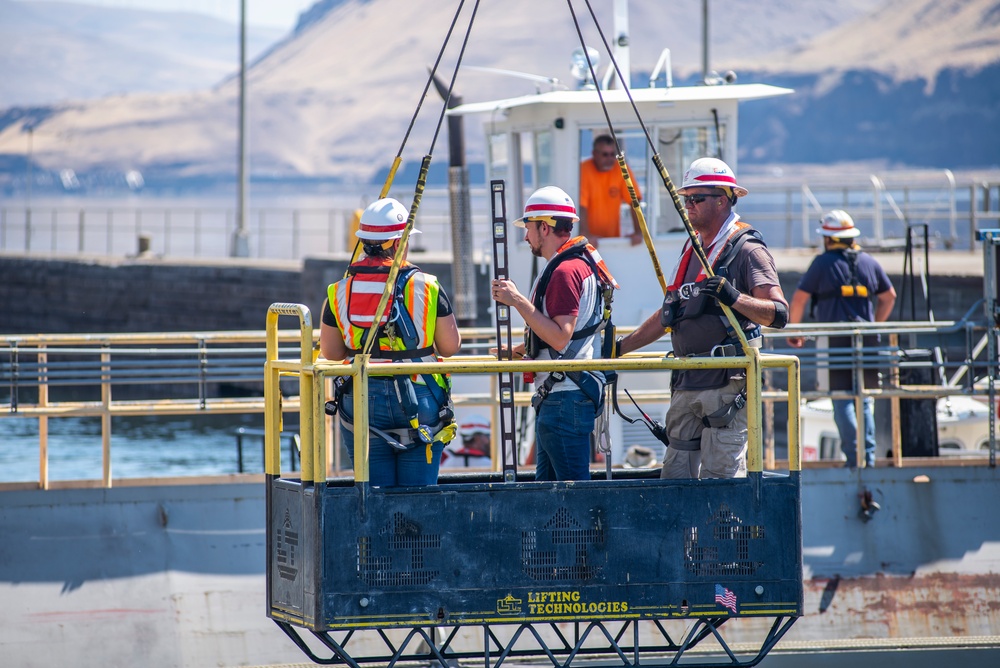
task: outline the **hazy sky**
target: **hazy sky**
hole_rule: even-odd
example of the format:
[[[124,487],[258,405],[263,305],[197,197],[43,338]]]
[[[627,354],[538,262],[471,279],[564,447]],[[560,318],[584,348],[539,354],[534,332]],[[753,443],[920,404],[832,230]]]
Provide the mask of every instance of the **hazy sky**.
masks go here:
[[[97,6],[203,13],[221,19],[238,22],[240,11],[240,0],[57,0],[63,2],[72,2]],[[287,30],[293,27],[300,12],[312,5],[316,0],[247,0],[247,20],[250,24],[271,26]],[[42,2],[55,0],[20,0],[26,2]]]

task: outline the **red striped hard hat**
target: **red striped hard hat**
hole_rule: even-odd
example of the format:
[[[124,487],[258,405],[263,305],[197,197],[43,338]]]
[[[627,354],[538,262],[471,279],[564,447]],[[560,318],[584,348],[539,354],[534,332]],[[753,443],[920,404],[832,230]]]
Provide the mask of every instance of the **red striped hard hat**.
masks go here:
[[[368,241],[384,241],[401,238],[407,222],[409,211],[398,201],[391,198],[384,198],[376,201],[367,207],[362,214],[356,236],[360,239]],[[420,234],[419,230],[412,228],[410,234]]]
[[[730,188],[737,197],[742,197],[748,195],[748,190],[738,185],[733,171],[726,163],[719,159],[706,157],[693,161],[684,175],[681,188],[677,192],[683,196],[687,189],[699,187],[709,187]]]
[[[459,423],[459,431],[463,438],[470,438],[475,435],[480,433],[489,436],[491,433],[491,424],[489,418],[479,414],[471,414]]]
[[[568,218],[575,222],[579,220],[573,199],[563,190],[554,186],[546,186],[535,191],[528,199],[525,204],[524,215],[520,218],[514,221],[515,226],[524,228],[526,219],[546,217],[553,218],[557,217]]]

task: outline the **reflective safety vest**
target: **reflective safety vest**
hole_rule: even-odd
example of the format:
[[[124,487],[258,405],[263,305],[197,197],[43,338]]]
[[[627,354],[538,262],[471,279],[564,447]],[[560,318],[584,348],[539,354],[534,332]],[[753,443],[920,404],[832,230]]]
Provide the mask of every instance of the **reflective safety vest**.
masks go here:
[[[378,319],[378,346],[372,350],[372,361],[438,361],[433,349],[440,285],[435,276],[421,272],[415,265],[404,263],[400,268],[392,295],[384,311]],[[361,352],[369,330],[376,320],[376,310],[384,290],[393,258],[375,258],[366,256],[348,268],[348,277],[328,287],[328,297],[330,309],[344,338],[349,355],[353,356]],[[446,375],[433,374],[439,386],[445,389],[450,388]],[[421,377],[413,377],[414,382],[422,382]]]

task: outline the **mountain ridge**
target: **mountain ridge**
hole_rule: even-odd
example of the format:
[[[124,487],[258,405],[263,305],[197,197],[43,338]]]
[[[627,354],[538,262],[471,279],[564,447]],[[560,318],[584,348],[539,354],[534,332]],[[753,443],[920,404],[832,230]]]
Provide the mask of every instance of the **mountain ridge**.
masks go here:
[[[248,70],[251,170],[255,179],[329,179],[364,183],[392,160],[451,17],[452,7],[429,7],[406,0],[326,0],[324,13],[315,13]],[[987,15],[999,3],[977,0],[855,0],[832,7],[780,0],[763,5],[745,0],[711,4],[711,65],[721,71],[734,68],[742,81],[797,80],[801,87],[791,101],[746,104],[743,123],[756,124],[740,135],[757,141],[743,159],[761,161],[787,159],[801,140],[778,125],[806,125],[823,97],[840,90],[859,60],[830,55],[830,35],[862,33],[866,22],[888,10],[909,16],[934,15],[934,7],[943,3],[958,15]],[[230,77],[207,90],[165,95],[134,95],[56,106],[33,129],[36,163],[49,169],[130,168],[187,179],[235,173],[237,83]],[[527,0],[484,3],[470,39],[464,64],[568,77],[568,54],[578,42],[570,20],[551,6]],[[700,0],[672,3],[668,12],[659,2],[633,0],[630,10],[633,74],[650,67],[665,44],[670,44],[676,79],[700,76]],[[468,101],[532,92],[524,81],[461,72],[456,90]],[[0,131],[0,154],[23,154],[25,123],[15,119]],[[887,72],[868,71],[875,88],[892,89],[911,74],[887,61]],[[431,135],[438,112],[424,110],[413,131],[412,145]],[[911,21],[894,27],[928,41],[939,27]],[[950,71],[954,50],[939,54],[935,74]],[[526,16],[545,27],[544,40],[525,31]],[[596,33],[587,16],[580,19],[589,45],[597,43]],[[610,9],[601,6],[596,13],[606,33],[611,24]],[[826,66],[811,72],[796,63],[821,62],[821,53],[828,53]],[[456,56],[454,47],[445,56],[441,71],[449,72]],[[754,109],[768,109],[768,117],[754,121]],[[741,29],[724,32],[737,16]],[[826,128],[826,134],[850,132],[846,128]],[[992,24],[981,37],[990,45]],[[473,136],[480,131],[467,122],[465,130]],[[425,104],[434,109],[441,102],[434,97]],[[945,22],[943,29],[967,24]],[[462,38],[458,27],[451,46]],[[805,22],[814,32],[795,27]],[[905,52],[893,62],[906,63]],[[953,58],[963,68],[968,59]]]

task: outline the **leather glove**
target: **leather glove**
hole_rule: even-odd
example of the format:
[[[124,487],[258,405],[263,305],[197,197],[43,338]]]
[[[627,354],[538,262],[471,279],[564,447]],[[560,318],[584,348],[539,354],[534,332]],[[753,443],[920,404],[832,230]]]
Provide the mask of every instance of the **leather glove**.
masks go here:
[[[724,278],[716,275],[705,280],[702,284],[701,291],[707,293],[721,303],[730,307],[734,305],[739,297],[740,293],[731,283]]]

